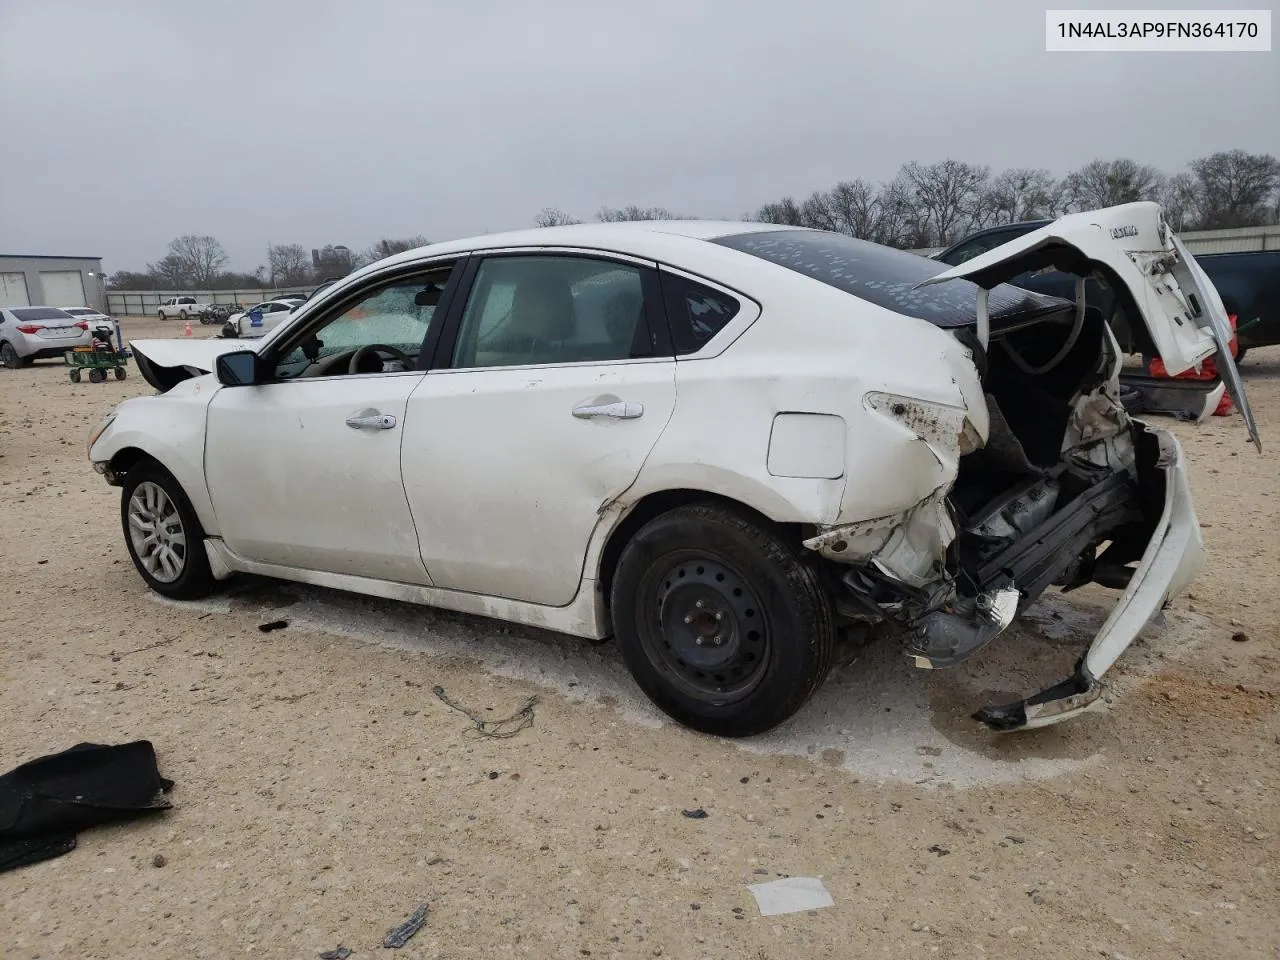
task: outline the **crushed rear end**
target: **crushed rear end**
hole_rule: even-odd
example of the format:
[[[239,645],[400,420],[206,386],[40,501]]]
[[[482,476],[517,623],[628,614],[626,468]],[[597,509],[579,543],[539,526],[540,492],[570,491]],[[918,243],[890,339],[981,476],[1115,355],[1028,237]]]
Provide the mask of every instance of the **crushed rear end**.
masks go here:
[[[1023,700],[984,708],[974,715],[993,730],[1006,731],[1049,725],[1083,712],[1102,695],[1101,678],[1139,633],[1201,570],[1205,555],[1181,446],[1172,434],[1129,416],[1119,396],[1120,349],[1106,320],[1079,295],[1019,326],[988,312],[1007,280],[1026,270],[1050,267],[1108,283],[1133,327],[1141,323],[1172,374],[1214,359],[1257,444],[1256,427],[1228,347],[1230,331],[1220,298],[1189,253],[1168,229],[1157,204],[1139,203],[1067,217],[918,284],[971,280],[979,286],[974,322],[953,332],[972,346],[990,421],[984,444],[919,428],[914,438],[954,467],[952,483],[898,515],[821,528],[804,543],[838,570],[842,614],[897,625],[908,654],[922,668],[946,668],[962,661],[992,641],[1051,585],[1067,592],[1092,583],[1117,590],[1118,602],[1068,678]],[[889,413],[910,427],[910,412],[898,404]]]

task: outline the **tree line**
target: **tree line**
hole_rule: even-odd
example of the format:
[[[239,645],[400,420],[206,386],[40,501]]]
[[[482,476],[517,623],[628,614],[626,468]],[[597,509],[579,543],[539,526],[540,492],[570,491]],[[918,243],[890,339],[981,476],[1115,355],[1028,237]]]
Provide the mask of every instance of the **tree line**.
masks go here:
[[[1180,231],[1280,224],[1280,160],[1271,155],[1231,149],[1193,160],[1186,171],[1172,175],[1127,158],[1095,160],[1060,178],[1043,168],[1013,168],[993,173],[990,167],[951,159],[930,163],[907,162],[890,181],[846,180],[799,200],[789,196],[763,205],[742,219],[834,231],[900,248],[917,249],[947,245],[980,228],[1021,221],[1053,218],[1072,212],[1143,200],[1160,201],[1173,228]],[[603,208],[596,216],[597,221],[676,219],[676,215],[661,207]],[[581,222],[557,207],[545,207],[533,220],[540,227]]]
[[[889,181],[845,180],[800,200],[787,196],[766,204],[741,219],[830,230],[900,248],[917,249],[948,245],[978,228],[1050,217],[1140,200],[1160,201],[1173,228],[1180,231],[1280,224],[1280,161],[1275,156],[1230,149],[1191,161],[1187,170],[1173,175],[1127,158],[1095,160],[1059,178],[1042,168],[1012,168],[993,173],[990,167],[947,158],[933,163],[908,162]],[[142,271],[119,271],[108,279],[115,289],[175,290],[295,287],[342,276],[363,265],[427,243],[426,237],[384,238],[361,252],[336,244],[310,250],[297,243],[269,245],[266,263],[251,272],[226,271],[227,255],[214,236],[188,234],[171,241],[165,256]],[[674,213],[664,207],[602,207],[594,217],[599,222],[699,218]],[[545,207],[534,219],[534,226],[545,227],[581,222],[558,207]]]
[[[144,271],[119,270],[108,278],[108,285],[115,289],[138,290],[220,290],[254,288],[271,289],[312,285],[333,277],[341,277],[365,264],[430,243],[426,237],[384,238],[362,251],[355,251],[343,245],[327,245],[309,250],[299,243],[273,244],[267,247],[267,262],[249,273],[225,270],[229,258],[220,242],[213,236],[189,234],[171,240],[164,258],[147,265]]]

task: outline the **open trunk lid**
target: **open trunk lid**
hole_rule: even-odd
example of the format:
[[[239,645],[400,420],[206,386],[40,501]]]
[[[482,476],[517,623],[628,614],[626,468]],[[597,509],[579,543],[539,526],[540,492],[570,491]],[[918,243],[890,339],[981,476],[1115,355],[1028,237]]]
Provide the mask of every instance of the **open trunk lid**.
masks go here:
[[[988,290],[1025,272],[1049,268],[1085,277],[1097,274],[1108,283],[1116,297],[1117,309],[1125,312],[1132,329],[1144,326],[1169,372],[1176,375],[1214,357],[1216,368],[1245,420],[1250,437],[1260,451],[1260,437],[1242,381],[1230,352],[1231,328],[1219,294],[1198,263],[1168,226],[1157,202],[1138,202],[1068,215],[921,282],[919,287],[962,277]]]

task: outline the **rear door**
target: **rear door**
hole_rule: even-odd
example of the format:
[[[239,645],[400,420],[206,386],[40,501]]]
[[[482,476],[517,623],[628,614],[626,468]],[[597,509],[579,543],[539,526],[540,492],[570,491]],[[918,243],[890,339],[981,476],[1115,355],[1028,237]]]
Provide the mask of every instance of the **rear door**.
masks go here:
[[[418,530],[423,560],[435,586],[554,606],[570,604],[581,585],[587,548],[602,511],[631,486],[670,418],[675,405],[675,365],[653,264],[610,255],[530,252],[477,258],[468,271],[469,296],[447,322],[441,349],[447,351],[409,399],[402,459],[406,490]]]
[[[1230,350],[1231,330],[1220,296],[1199,265],[1166,224],[1158,203],[1139,202],[1071,215],[967,261],[923,282],[921,286],[962,277],[989,289],[1026,271],[1053,267],[1082,277],[1101,272],[1117,296],[1117,309],[1125,313],[1131,326],[1144,325],[1170,375],[1197,367],[1210,356],[1246,421],[1251,439],[1261,448],[1256,424]]]

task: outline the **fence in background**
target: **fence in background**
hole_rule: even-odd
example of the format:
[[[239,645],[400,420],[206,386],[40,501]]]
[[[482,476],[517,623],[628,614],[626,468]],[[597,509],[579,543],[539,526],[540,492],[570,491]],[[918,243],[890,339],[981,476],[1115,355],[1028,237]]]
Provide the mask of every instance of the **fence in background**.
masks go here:
[[[1280,225],[1177,232],[1178,236],[1193,255],[1239,252],[1253,252],[1273,250],[1280,250]],[[943,251],[945,247],[915,249],[908,251],[923,257],[931,257]]]
[[[107,312],[114,316],[156,316],[161,303],[174,296],[192,296],[200,303],[219,304],[240,304],[246,307],[286,294],[309,294],[314,285],[294,287],[284,287],[273,289],[252,289],[205,291],[180,290],[164,291],[142,291],[108,290],[106,294]]]

